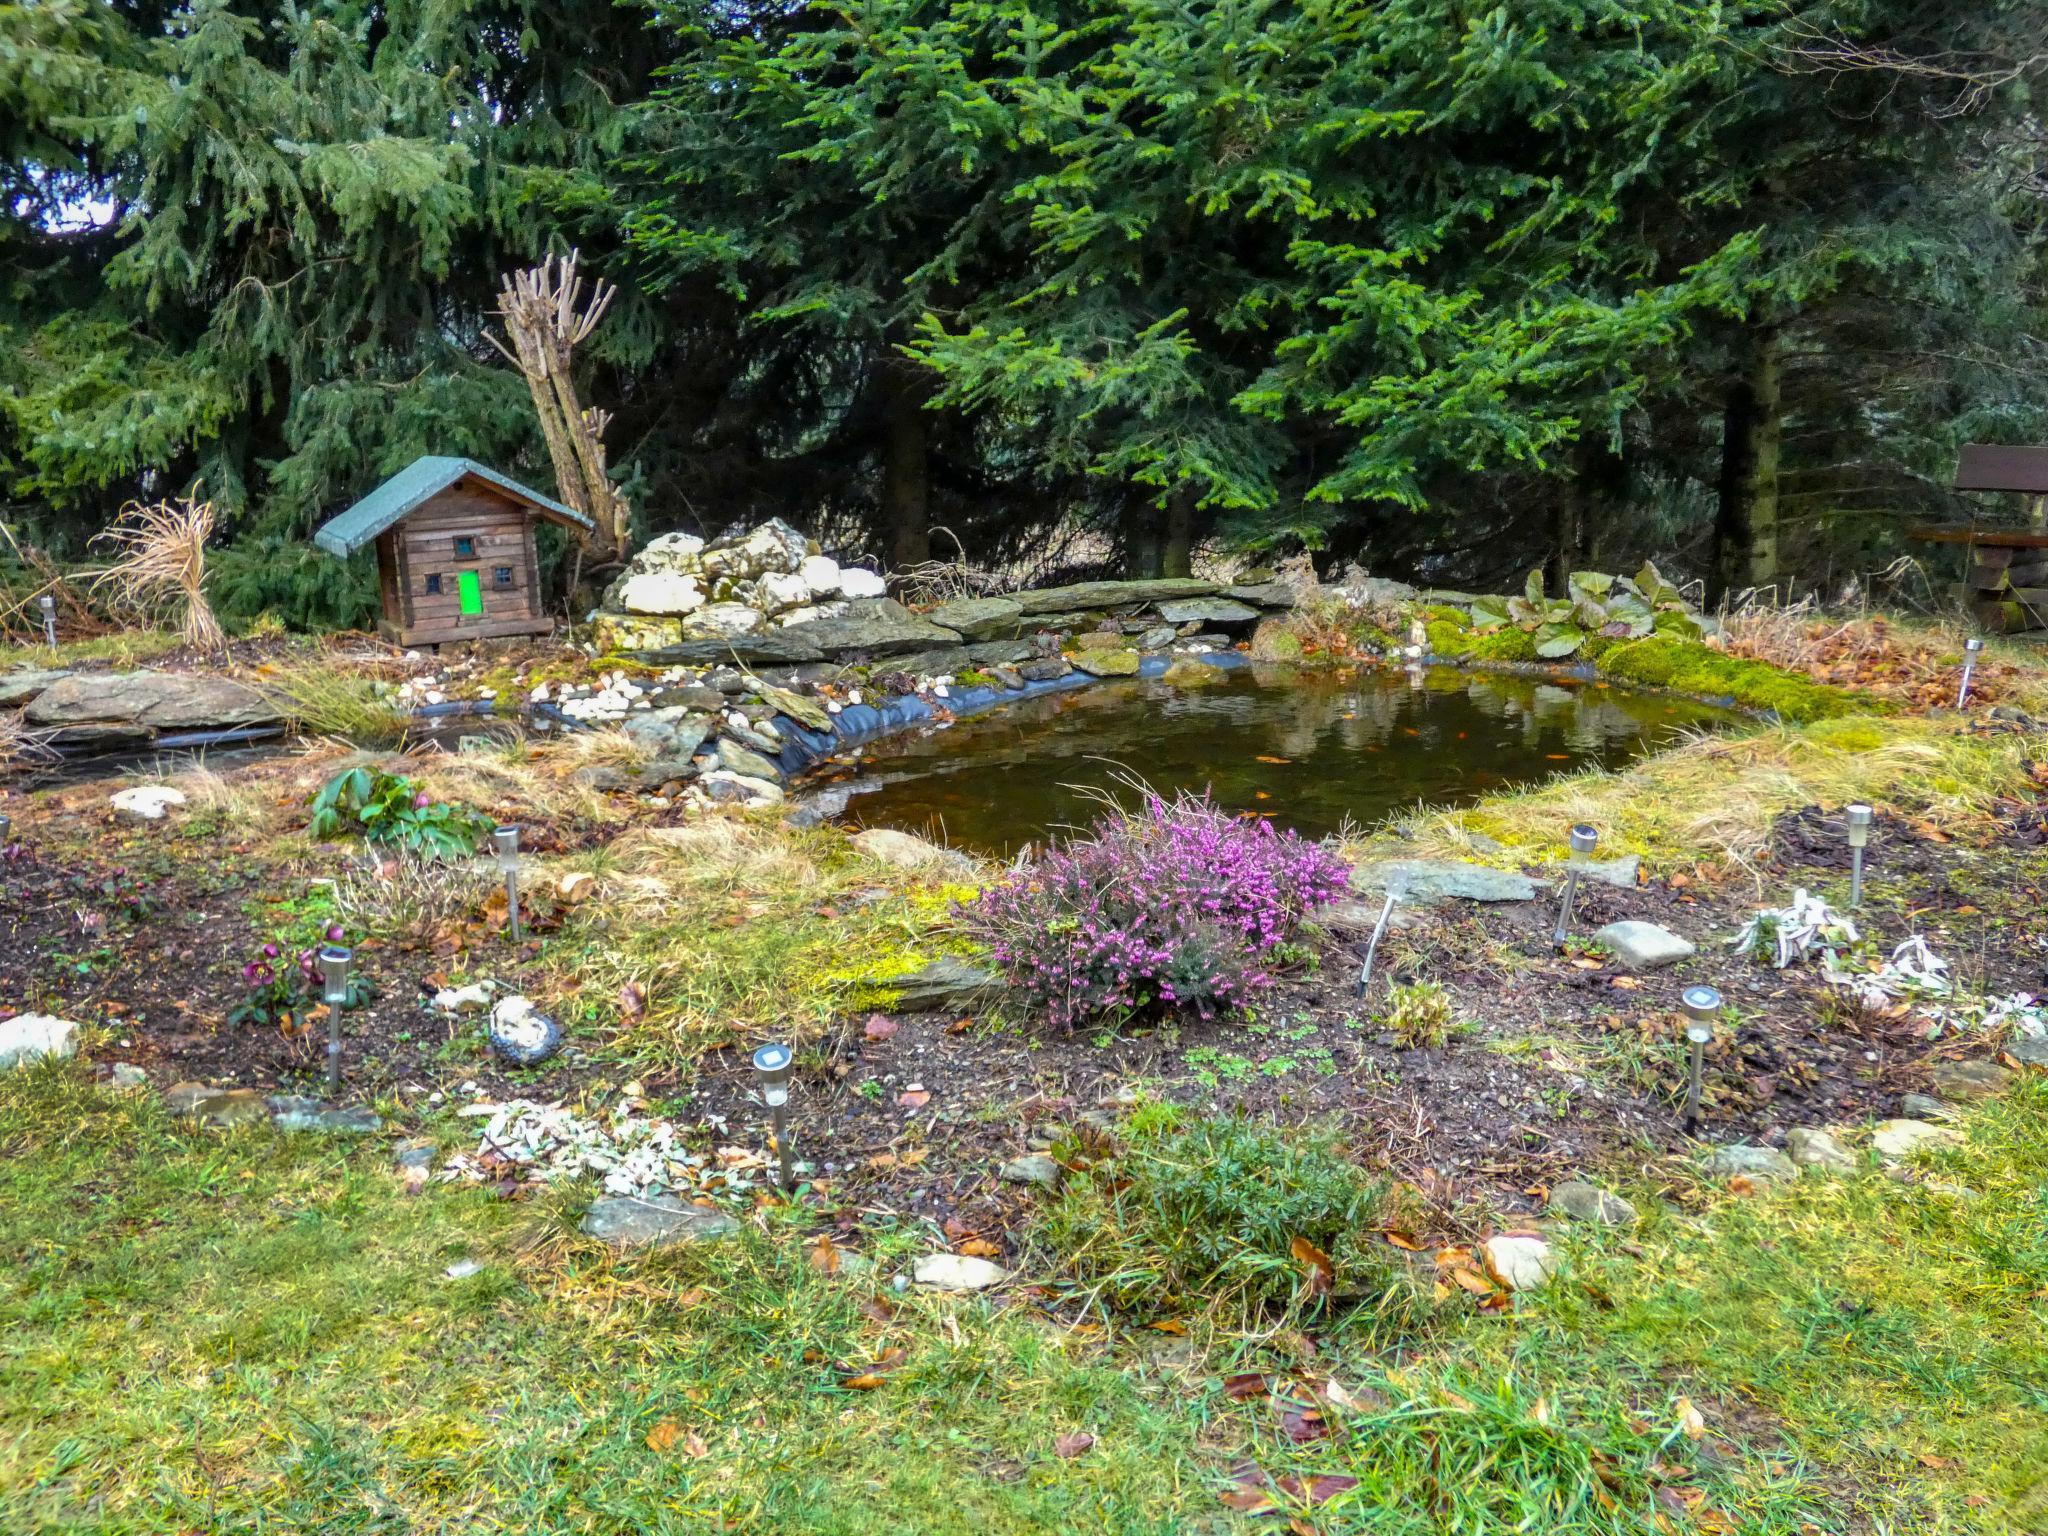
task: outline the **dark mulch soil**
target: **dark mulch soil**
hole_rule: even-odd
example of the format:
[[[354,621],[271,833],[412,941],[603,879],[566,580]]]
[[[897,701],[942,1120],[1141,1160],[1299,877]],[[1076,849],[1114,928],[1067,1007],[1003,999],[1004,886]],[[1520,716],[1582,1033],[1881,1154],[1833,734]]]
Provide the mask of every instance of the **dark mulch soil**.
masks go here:
[[[1552,948],[1553,903],[1428,909],[1386,941],[1371,995],[1354,994],[1363,935],[1330,935],[1315,965],[1285,980],[1261,1003],[1257,1018],[1060,1035],[1035,1025],[929,1015],[847,1020],[814,1057],[795,1097],[800,1153],[820,1168],[839,1208],[867,1219],[920,1216],[1000,1238],[1027,1196],[993,1177],[1000,1162],[1055,1138],[1051,1129],[1113,1114],[1138,1091],[1205,1108],[1341,1121],[1361,1159],[1442,1198],[1445,1225],[1531,1209],[1545,1187],[1585,1169],[1644,1168],[1690,1145],[1679,1119],[1685,1065],[1673,1003],[1684,984],[1712,982],[1739,1014],[1739,1029],[1710,1056],[1702,1139],[1780,1141],[1791,1126],[1896,1114],[1902,1093],[1926,1088],[1932,1060],[1987,1051],[1981,1041],[1932,1042],[1905,1020],[1849,1007],[1807,967],[1780,972],[1736,956],[1725,942],[1762,899],[1781,903],[1798,884],[1843,897],[1846,859],[1832,821],[1813,808],[1780,818],[1758,879],[1583,889],[1573,931],[1628,917],[1658,922],[1695,941],[1699,953],[1670,970],[1634,978],[1580,945]],[[141,1064],[161,1086],[187,1079],[305,1088],[319,1071],[319,1043],[266,1028],[223,1024],[244,993],[239,968],[276,922],[277,873],[223,834],[194,849],[163,829],[108,826],[61,857],[29,849],[0,867],[0,1011],[51,1010],[118,1030],[109,1057]],[[1886,947],[1919,931],[1973,983],[1998,993],[2045,987],[2041,808],[2030,804],[2005,819],[1999,847],[1961,847],[1893,818],[1880,819],[1869,851],[1866,927]],[[482,1053],[476,1022],[442,1020],[419,1002],[463,957],[444,946],[365,948],[376,1000],[347,1016],[347,1071],[355,1093],[402,1092],[425,1113],[430,1092],[557,1098],[626,1076],[598,1036],[579,1037],[580,1051],[533,1072],[509,1072]],[[722,1141],[759,1142],[762,1120],[744,1050],[732,1048],[639,1080],[644,1094],[683,1124],[723,1115]],[[1380,1021],[1389,978],[1412,972],[1446,983],[1467,1026],[1440,1048],[1403,1049]],[[541,975],[532,945],[516,956],[482,913],[468,934],[473,968],[515,986]],[[540,847],[584,845],[606,828],[538,830]],[[538,995],[570,1022],[575,1000]]]

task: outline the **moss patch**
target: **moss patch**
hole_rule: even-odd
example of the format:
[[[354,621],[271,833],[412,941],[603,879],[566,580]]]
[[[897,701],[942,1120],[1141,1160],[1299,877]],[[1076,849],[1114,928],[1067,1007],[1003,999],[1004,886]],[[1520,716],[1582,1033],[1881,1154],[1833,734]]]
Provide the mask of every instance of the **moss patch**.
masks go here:
[[[1787,721],[1805,723],[1879,708],[1869,697],[1817,683],[1763,662],[1733,658],[1701,644],[1660,636],[1617,645],[1597,659],[1600,674],[1621,681],[1712,697],[1726,696],[1745,708],[1770,711]]]

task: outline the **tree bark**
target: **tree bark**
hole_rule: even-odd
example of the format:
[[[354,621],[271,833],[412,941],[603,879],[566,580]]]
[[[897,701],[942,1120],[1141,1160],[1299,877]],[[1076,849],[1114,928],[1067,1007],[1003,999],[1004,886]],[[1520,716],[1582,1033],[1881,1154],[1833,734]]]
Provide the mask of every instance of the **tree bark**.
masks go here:
[[[898,572],[930,559],[929,472],[929,430],[923,390],[915,379],[898,370],[892,370],[888,390],[883,496],[884,523],[889,531],[890,568]]]
[[[1160,573],[1164,578],[1189,577],[1192,573],[1194,507],[1192,491],[1182,488],[1172,495],[1167,505]]]
[[[1750,330],[1746,355],[1725,402],[1723,447],[1710,601],[1732,600],[1748,589],[1771,586],[1779,577],[1779,505],[1778,484],[1781,420],[1780,363],[1775,334],[1765,327]]]
[[[1153,503],[1150,488],[1131,484],[1126,488],[1122,520],[1123,542],[1126,550],[1125,573],[1129,579],[1155,579],[1164,574],[1164,512]]]

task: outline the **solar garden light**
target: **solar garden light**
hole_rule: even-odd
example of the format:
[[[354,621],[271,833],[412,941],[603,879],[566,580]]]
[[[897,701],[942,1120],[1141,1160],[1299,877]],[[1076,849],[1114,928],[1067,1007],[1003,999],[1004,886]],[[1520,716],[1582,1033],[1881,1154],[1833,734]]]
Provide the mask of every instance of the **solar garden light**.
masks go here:
[[[12,827],[11,816],[0,812],[0,847],[10,845],[12,841]]]
[[[794,1187],[787,1131],[787,1109],[794,1058],[792,1049],[784,1043],[769,1043],[758,1048],[753,1055],[752,1063],[757,1075],[763,1100],[770,1110],[779,1163],[780,1187],[786,1191]]]
[[[1964,641],[1964,661],[1956,708],[1960,710],[1965,706],[1969,692],[1975,665],[1984,645],[1982,638],[1971,636]]]
[[[1873,817],[1872,808],[1866,804],[1858,803],[1847,806],[1844,812],[1852,863],[1849,905],[1853,909],[1861,906],[1865,852]]]
[[[1581,869],[1586,857],[1595,849],[1598,834],[1595,828],[1585,824],[1576,824],[1569,831],[1570,862],[1553,938],[1553,944],[1562,945],[1566,939]]]
[[[516,825],[498,825],[493,829],[492,838],[497,863],[504,876],[508,901],[509,937],[514,944],[521,942],[522,934],[518,886],[519,829]]]
[[[47,592],[39,597],[38,602],[42,615],[47,645],[54,651],[58,649],[58,642],[56,622],[56,605],[54,597]]]
[[[349,973],[353,953],[347,948],[329,944],[320,950],[319,957],[322,978],[323,998],[328,1010],[328,1087],[331,1095],[338,1095],[341,1087],[341,1054],[342,1050],[340,1016],[349,994]]]
[[[1362,999],[1368,988],[1374,968],[1377,948],[1388,925],[1396,900],[1396,892],[1390,885],[1381,911],[1370,936],[1357,986],[1357,995]]]
[[[1680,1006],[1687,1019],[1685,1034],[1690,1046],[1689,1076],[1685,1110],[1685,1127],[1689,1133],[1698,1123],[1702,1084],[1704,1049],[1714,1035],[1714,1021],[1722,1006],[1722,997],[1716,988],[1705,985],[1694,985],[1684,989],[1680,998]]]

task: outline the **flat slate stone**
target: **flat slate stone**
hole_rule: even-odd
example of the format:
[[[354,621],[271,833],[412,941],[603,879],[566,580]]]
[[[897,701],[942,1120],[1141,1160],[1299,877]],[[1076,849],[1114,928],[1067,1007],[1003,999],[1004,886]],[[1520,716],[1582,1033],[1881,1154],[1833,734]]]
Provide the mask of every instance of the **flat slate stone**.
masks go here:
[[[2048,1036],[2015,1039],[2006,1046],[2006,1052],[2016,1061],[2025,1066],[2048,1068]]]
[[[1164,578],[1144,580],[1090,582],[1009,594],[1026,616],[1104,609],[1211,595],[1219,590],[1217,583],[1189,578]]]
[[[1794,1177],[1797,1171],[1793,1162],[1785,1154],[1774,1149],[1739,1143],[1715,1149],[1704,1161],[1704,1169],[1711,1177],[1724,1178],[1742,1176],[1754,1179],[1781,1179]]]
[[[802,632],[809,626],[795,626],[784,629],[768,630],[725,638],[681,640],[655,647],[638,649],[633,652],[650,662],[665,665],[713,663],[735,660],[745,664],[772,664],[822,661],[825,652]]]
[[[1569,1181],[1556,1186],[1550,1193],[1548,1207],[1555,1214],[1602,1225],[1633,1226],[1638,1220],[1638,1214],[1630,1202],[1587,1181]]]
[[[741,1224],[730,1215],[663,1196],[618,1196],[596,1200],[581,1221],[582,1232],[614,1246],[660,1246],[718,1238],[737,1231]]]
[[[1000,974],[952,956],[940,956],[915,973],[882,984],[897,995],[896,1008],[904,1012],[948,1011],[976,1007],[1005,986]]]
[[[1396,860],[1356,866],[1351,883],[1355,889],[1396,890],[1403,901],[1426,904],[1453,898],[1485,903],[1531,901],[1538,891],[1535,882],[1525,875],[1468,862],[1443,860]]]
[[[1817,1168],[1831,1172],[1852,1172],[1856,1166],[1856,1160],[1827,1131],[1811,1127],[1796,1127],[1787,1132],[1787,1150],[1793,1163],[1802,1168]]]
[[[279,707],[254,687],[218,676],[141,671],[124,673],[74,673],[45,688],[25,708],[24,719],[37,726],[70,726],[109,722],[168,729],[242,726],[275,723],[282,718]]]
[[[1944,1099],[1967,1102],[1998,1097],[2009,1091],[2015,1080],[2012,1073],[1992,1062],[1977,1060],[1941,1062],[1933,1068],[1931,1075],[1934,1087]]]
[[[1631,971],[1648,971],[1673,964],[1695,954],[1695,945],[1656,924],[1634,920],[1626,920],[1605,925],[1594,934],[1594,939],[1609,949],[1624,968]]]
[[[1157,605],[1161,618],[1172,624],[1198,623],[1207,624],[1241,624],[1256,622],[1262,616],[1256,607],[1224,597],[1210,597],[1162,602]]]
[[[1297,589],[1289,583],[1276,580],[1269,582],[1245,585],[1232,585],[1224,589],[1223,596],[1244,603],[1270,609],[1287,609],[1296,605]]]
[[[754,749],[732,740],[720,740],[717,750],[719,766],[727,772],[773,784],[779,784],[782,778],[782,771],[779,765]]]
[[[808,643],[820,655],[859,653],[874,655],[891,655],[925,650],[936,646],[957,644],[963,637],[956,631],[907,614],[901,618],[885,613],[872,613],[817,620],[785,628],[779,633]]]
[[[1900,1118],[1884,1121],[1877,1126],[1873,1134],[1872,1145],[1881,1155],[1891,1158],[1904,1157],[1921,1150],[1959,1143],[1962,1138],[1956,1130],[1915,1119]]]
[[[926,612],[925,619],[974,640],[1009,637],[1015,634],[1024,611],[1020,603],[1004,596],[956,599],[939,604]]]
[[[1137,651],[1126,650],[1094,650],[1077,653],[1072,659],[1075,669],[1100,677],[1136,675],[1140,669],[1141,659]]]
[[[1172,661],[1161,675],[1162,681],[1172,686],[1182,688],[1211,686],[1226,681],[1226,674],[1223,668],[1195,657],[1182,657]]]
[[[1007,1182],[1030,1184],[1047,1188],[1057,1187],[1063,1172],[1059,1163],[1049,1155],[1042,1153],[1030,1153],[1011,1160],[1002,1165],[997,1176]]]
[[[28,668],[0,674],[0,707],[13,708],[23,706],[55,684],[71,676],[69,671]]]
[[[1619,888],[1632,889],[1639,884],[1640,856],[1632,854],[1609,860],[1588,862],[1580,866],[1583,878]]]

